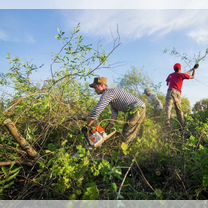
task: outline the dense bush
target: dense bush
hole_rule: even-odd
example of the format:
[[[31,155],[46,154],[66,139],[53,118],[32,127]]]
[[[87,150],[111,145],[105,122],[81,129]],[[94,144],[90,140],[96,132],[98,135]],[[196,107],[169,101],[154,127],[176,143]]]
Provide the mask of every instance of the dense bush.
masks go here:
[[[42,84],[34,84],[31,79],[34,70],[38,70],[43,66],[37,66],[31,63],[24,63],[18,58],[7,57],[11,65],[8,74],[1,74],[1,85],[5,87],[10,86],[14,88],[13,96],[2,99],[0,110],[0,156],[1,167],[0,172],[0,199],[206,199],[208,184],[208,164],[207,160],[208,148],[207,144],[208,130],[207,109],[194,111],[194,115],[190,115],[190,107],[188,99],[183,99],[183,107],[186,117],[186,127],[183,132],[178,129],[177,120],[173,120],[172,129],[165,129],[165,115],[155,115],[151,107],[147,102],[147,117],[143,125],[140,136],[129,146],[122,141],[121,135],[124,116],[120,115],[116,124],[117,134],[99,148],[91,151],[85,148],[86,142],[80,131],[88,115],[97,102],[89,88],[86,79],[91,78],[97,70],[108,63],[108,57],[119,44],[114,40],[113,49],[106,53],[101,46],[100,51],[94,50],[91,44],[86,44],[78,26],[69,38],[60,30],[57,38],[64,45],[52,61],[51,70],[51,79]],[[39,157],[34,159],[28,157],[9,133],[3,123],[6,118],[11,119],[25,138],[39,153]],[[155,92],[159,92],[159,85],[153,85],[151,81],[144,76],[140,76],[143,72],[139,72],[139,77],[144,79],[137,79],[137,71],[135,68],[121,79],[120,86],[136,94],[139,92],[134,89],[150,86],[154,88]],[[110,117],[110,109],[106,109],[99,121]],[[158,94],[164,105],[165,99],[164,95]],[[105,125],[108,121],[103,121],[100,125]],[[2,165],[7,161],[11,165]]]

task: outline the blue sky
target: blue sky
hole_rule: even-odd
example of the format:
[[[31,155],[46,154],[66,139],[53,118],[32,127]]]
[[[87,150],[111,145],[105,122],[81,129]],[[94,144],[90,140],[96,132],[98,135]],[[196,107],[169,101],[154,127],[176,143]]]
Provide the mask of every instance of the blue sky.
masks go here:
[[[122,44],[114,53],[110,59],[110,63],[123,63],[119,67],[97,71],[99,75],[110,77],[110,84],[113,85],[113,81],[123,76],[133,66],[140,68],[156,83],[162,82],[162,86],[161,90],[165,95],[167,88],[165,84],[165,80],[169,73],[172,73],[172,67],[174,63],[179,62],[184,65],[184,71],[190,69],[180,59],[163,53],[164,49],[172,49],[174,46],[180,53],[185,53],[192,57],[200,51],[204,53],[206,48],[208,48],[208,10],[184,10],[180,9],[174,10],[167,9],[163,10],[159,9],[137,10],[97,10],[82,9],[78,10],[73,9],[61,10],[40,10],[20,9],[16,10],[0,10],[0,72],[6,72],[9,66],[6,61],[6,56],[9,52],[12,56],[17,56],[26,61],[30,61],[36,64],[45,64],[44,68],[34,75],[34,80],[43,81],[49,77],[49,66],[53,54],[59,51],[61,44],[54,38],[57,33],[57,27],[69,34],[80,21],[81,25],[81,31],[88,41],[96,44],[99,40],[108,48],[112,43],[112,38],[111,34],[116,34],[116,27],[118,26]],[[191,101],[192,105],[197,101],[208,96],[208,61],[206,60],[200,64],[200,68],[197,72],[196,76],[196,80],[184,81],[183,95]]]

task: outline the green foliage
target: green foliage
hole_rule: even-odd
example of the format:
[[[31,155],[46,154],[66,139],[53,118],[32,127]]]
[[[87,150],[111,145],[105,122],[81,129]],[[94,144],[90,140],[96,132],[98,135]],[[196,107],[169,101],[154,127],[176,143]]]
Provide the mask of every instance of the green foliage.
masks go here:
[[[203,99],[195,103],[194,108],[193,106],[193,111],[195,114],[198,113],[207,111],[208,107],[208,99]]]
[[[83,197],[84,200],[93,200],[97,199],[98,201],[99,197],[99,191],[95,183],[93,183],[88,186],[90,187],[87,187]]]
[[[37,66],[33,64],[28,62],[24,63],[18,58],[16,57],[14,58],[9,54],[7,57],[10,67],[9,72],[5,74],[1,74],[0,79],[0,81],[1,85],[5,86],[9,85],[16,90],[16,96],[21,96],[31,92],[34,92],[39,89],[32,83],[32,79],[31,76],[33,72],[41,68],[43,66]]]
[[[185,116],[190,114],[191,112],[191,108],[190,101],[186,98],[182,97],[182,102],[181,100],[182,104],[182,110]]]
[[[207,122],[208,120],[208,99],[204,99],[202,100],[201,100],[195,103],[195,104],[192,110],[193,110],[194,116],[195,117],[197,117],[199,121],[200,120],[202,122]]]
[[[103,48],[102,45],[98,45],[96,49],[94,49],[92,44],[87,44],[83,37],[80,33],[80,23],[77,26],[69,37],[62,30],[58,29],[58,34],[56,37],[56,39],[62,42],[63,46],[57,55],[55,55],[51,68],[52,77],[55,83],[61,81],[67,77],[71,79],[75,77],[83,78],[87,79],[86,78],[93,75],[93,73],[97,70],[102,66],[107,64],[109,55]],[[58,70],[54,70],[54,65],[58,66]]]
[[[2,171],[0,175],[0,197],[1,199],[5,198],[7,191],[13,187],[14,186],[16,177],[19,175],[21,168],[22,167],[15,167],[14,164],[12,165],[8,168],[5,167],[1,167],[1,171]]]
[[[33,176],[33,171],[29,172],[34,180],[28,181],[25,187],[34,187],[34,192],[39,185],[43,183],[43,178],[49,183],[47,187],[64,194],[66,190],[70,190],[73,199],[74,194],[78,199],[82,194],[84,198],[91,198],[96,189],[94,185],[86,184],[86,180],[83,189],[81,187],[85,178],[90,174],[94,177],[102,176],[106,180],[110,180],[119,172],[104,160],[103,161],[90,163],[89,153],[78,145],[85,144],[84,139],[80,132],[81,127],[83,126],[90,111],[96,102],[92,95],[87,83],[83,83],[83,79],[90,78],[100,68],[108,64],[108,58],[113,51],[108,52],[100,45],[93,48],[92,44],[88,44],[80,32],[80,24],[74,30],[69,37],[59,28],[56,38],[62,44],[61,49],[54,57],[52,61],[50,70],[52,75],[51,79],[45,81],[43,87],[41,83],[34,84],[32,77],[34,71],[40,70],[43,65],[39,66],[28,62],[23,62],[19,57],[12,57],[9,53],[7,58],[10,65],[9,72],[5,74],[0,74],[0,83],[4,88],[12,87],[13,91],[11,97],[3,100],[0,110],[0,125],[3,127],[4,120],[9,117],[15,122],[20,132],[44,157],[37,162],[39,166],[39,177]],[[0,140],[9,149],[0,149],[1,161],[9,160],[21,160],[22,155],[18,154],[18,150],[19,146],[9,134],[4,127],[0,131],[1,135]],[[80,154],[78,159],[73,157],[76,145]],[[45,196],[47,192],[44,187],[41,193],[37,192],[38,197]],[[58,196],[53,192],[49,192],[47,197]],[[8,150],[12,148],[17,149],[17,153],[12,153]],[[50,184],[48,176],[57,181]],[[62,167],[65,173],[59,168],[66,161],[66,166]],[[49,175],[45,175],[44,170],[51,171]],[[74,184],[75,184],[82,190],[75,190]],[[71,146],[70,154],[65,151]],[[95,194],[95,198],[98,198],[98,194]],[[119,43],[113,45],[117,47]],[[26,197],[23,194],[22,198]],[[76,184],[74,180],[77,180]]]
[[[85,148],[86,143],[80,131],[82,127],[86,122],[86,118],[97,102],[88,86],[84,81],[92,76],[96,70],[108,64],[108,58],[112,51],[108,53],[100,46],[95,49],[92,45],[87,43],[80,31],[80,25],[78,25],[69,37],[63,30],[59,29],[56,38],[62,45],[61,50],[54,56],[51,66],[51,79],[45,81],[42,87],[42,83],[34,84],[31,78],[34,71],[42,68],[31,63],[24,62],[19,58],[8,56],[10,68],[8,73],[0,75],[0,84],[4,87],[13,87],[14,91],[12,97],[2,100],[0,108],[0,158],[0,162],[26,160],[26,156],[20,150],[18,145],[3,125],[5,119],[10,118],[14,121],[21,134],[36,148],[40,155],[33,167],[13,165],[9,168],[1,167],[0,172],[0,195],[2,199],[69,199],[73,200],[82,199],[117,199],[118,195],[125,199],[206,199],[208,192],[208,164],[207,160],[208,148],[208,119],[206,100],[195,105],[194,114],[190,116],[190,104],[187,98],[182,99],[182,108],[186,116],[186,127],[184,131],[180,131],[175,123],[170,130],[165,127],[165,113],[155,116],[152,107],[147,103],[147,117],[143,125],[141,133],[132,145],[125,144],[121,135],[124,119],[124,115],[120,114],[116,126],[118,132],[115,137],[103,144],[102,148],[90,151]],[[143,93],[144,88],[149,87],[158,93],[161,84],[155,84],[140,70],[133,68],[119,81],[119,86],[137,95]],[[111,109],[107,108],[99,120],[109,118]],[[165,96],[159,93],[159,97],[165,105]],[[105,120],[101,125],[108,124]]]
[[[186,64],[186,66],[190,66],[189,67],[192,65],[191,69],[196,63],[198,64],[206,59],[208,53],[208,49],[207,48],[203,54],[200,50],[198,53],[199,54],[193,54],[192,57],[189,55],[185,53],[182,53],[176,50],[177,49],[173,47],[172,49],[166,49],[165,48],[164,53],[167,53],[169,55],[174,56],[178,58]]]
[[[141,69],[138,69],[134,67],[132,69],[125,74],[123,78],[119,80],[118,86],[125,89],[130,92],[134,94],[139,95],[143,94],[145,88],[151,88],[153,91],[158,92],[160,87],[160,84],[157,85],[153,83],[151,79],[146,75],[144,73]]]
[[[72,155],[68,153],[72,151],[69,149],[67,150],[63,148],[58,151],[48,163],[47,165],[40,163],[42,171],[43,172],[47,171],[48,173],[40,180],[46,180],[48,177],[51,182],[50,187],[54,192],[64,193],[68,193],[68,199],[99,199],[99,191],[98,187],[96,183],[99,184],[100,180],[107,184],[112,182],[116,178],[120,179],[121,173],[120,169],[112,166],[108,161],[104,160],[93,160],[89,150],[87,150],[80,145],[77,148],[77,154]],[[48,171],[48,166],[50,168]]]

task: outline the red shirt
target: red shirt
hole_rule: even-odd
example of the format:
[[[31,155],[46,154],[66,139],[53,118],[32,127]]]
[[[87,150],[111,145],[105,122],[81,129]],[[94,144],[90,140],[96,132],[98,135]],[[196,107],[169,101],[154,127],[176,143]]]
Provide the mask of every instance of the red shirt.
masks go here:
[[[177,90],[181,93],[181,91],[183,84],[183,80],[186,79],[190,79],[190,76],[187,74],[182,73],[178,72],[176,72],[171,74],[167,77],[166,81],[169,86],[169,89],[173,89],[173,88]]]

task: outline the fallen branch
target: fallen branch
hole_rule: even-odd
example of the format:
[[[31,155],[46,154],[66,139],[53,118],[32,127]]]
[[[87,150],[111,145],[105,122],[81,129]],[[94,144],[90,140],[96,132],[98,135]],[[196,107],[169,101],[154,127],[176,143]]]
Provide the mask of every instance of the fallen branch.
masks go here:
[[[17,152],[17,153],[23,155],[24,157],[27,153],[25,151],[17,149],[17,148],[9,146],[3,145],[0,144],[0,149],[9,150]]]
[[[135,160],[136,164],[139,170],[142,177],[145,182],[150,188],[153,192],[155,192],[154,188],[153,188],[144,175],[142,170],[136,160],[135,158]]]
[[[0,162],[0,167],[14,165],[12,164],[23,165],[31,166],[35,165],[31,162],[23,161],[7,161],[3,162]]]
[[[20,145],[21,148],[32,158],[34,158],[38,156],[38,153],[36,151],[26,140],[19,132],[15,125],[10,119],[6,119],[4,122],[4,124],[7,128],[10,133],[16,140]]]
[[[175,171],[176,175],[181,182],[183,187],[186,194],[188,195],[188,193],[185,185],[182,179],[176,169]]]
[[[133,159],[132,162],[127,171],[125,174],[125,175],[119,188],[119,190],[117,196],[117,201],[120,197],[121,190],[123,186],[128,174],[132,167],[135,161],[135,159]]]
[[[23,100],[23,98],[19,98],[18,100],[17,98],[17,101],[3,112],[4,115],[6,116],[10,115],[14,113],[14,110],[18,104],[20,104]]]

